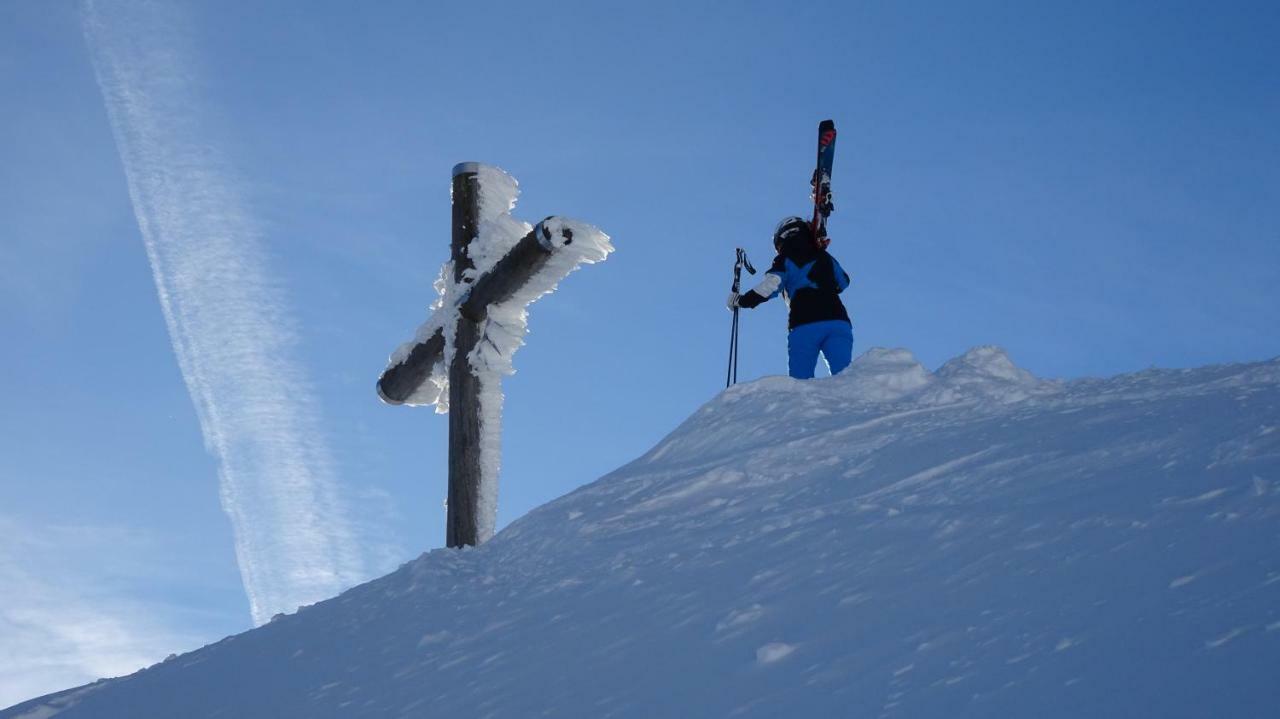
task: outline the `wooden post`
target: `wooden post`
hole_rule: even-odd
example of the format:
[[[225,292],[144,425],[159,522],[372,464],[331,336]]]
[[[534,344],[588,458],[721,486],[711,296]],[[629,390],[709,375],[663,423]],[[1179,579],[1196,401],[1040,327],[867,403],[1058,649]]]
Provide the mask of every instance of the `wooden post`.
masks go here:
[[[441,363],[446,348],[452,352],[448,368],[449,437],[446,547],[458,547],[480,543],[482,470],[481,463],[481,442],[494,449],[499,441],[499,427],[483,427],[482,398],[495,396],[484,383],[501,381],[492,371],[478,372],[469,357],[483,337],[491,307],[507,302],[543,270],[554,253],[573,243],[573,233],[568,224],[551,217],[544,219],[481,276],[476,276],[471,247],[478,234],[480,180],[478,163],[463,163],[454,167],[452,182],[452,220],[451,255],[456,293],[450,293],[454,304],[437,310],[446,313],[440,320],[454,324],[452,348],[445,347],[447,328],[436,330],[381,374],[377,386],[378,396],[389,405],[409,402]]]
[[[480,454],[480,380],[470,366],[468,357],[479,338],[479,319],[459,316],[455,332],[453,357],[449,372],[449,431],[446,547],[457,547],[478,544],[479,487],[481,479]],[[477,166],[473,163],[462,163],[454,167],[452,182],[452,227],[451,256],[454,266],[454,282],[462,283],[466,271],[474,268],[474,262],[468,254],[468,247],[477,236],[479,183]]]

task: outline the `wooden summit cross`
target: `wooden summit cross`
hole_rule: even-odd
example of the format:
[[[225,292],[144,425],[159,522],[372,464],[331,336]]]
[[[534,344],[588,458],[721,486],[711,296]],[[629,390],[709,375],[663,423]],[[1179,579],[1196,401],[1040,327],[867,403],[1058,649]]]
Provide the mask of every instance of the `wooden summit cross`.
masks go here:
[[[492,528],[492,518],[482,517],[483,448],[487,441],[495,454],[500,443],[500,426],[485,426],[484,398],[497,405],[489,410],[495,418],[501,407],[498,373],[478,370],[472,358],[479,342],[493,342],[485,336],[491,309],[510,301],[522,290],[536,294],[550,291],[558,280],[582,262],[602,261],[611,249],[607,237],[587,225],[580,226],[587,240],[598,238],[596,247],[572,246],[575,240],[573,222],[552,216],[539,223],[486,270],[478,272],[472,250],[485,219],[480,216],[485,172],[511,183],[513,205],[515,182],[498,170],[475,163],[461,163],[453,168],[451,262],[453,288],[445,290],[443,300],[427,326],[436,325],[435,329],[419,339],[382,373],[376,388],[381,399],[388,404],[407,404],[430,381],[440,386],[442,378],[432,374],[447,371],[449,432],[446,547],[473,546],[487,539],[482,527]],[[489,481],[496,483],[496,461]],[[452,347],[447,335],[452,323]],[[442,366],[446,357],[451,357],[447,368]],[[508,353],[521,341],[517,338]]]

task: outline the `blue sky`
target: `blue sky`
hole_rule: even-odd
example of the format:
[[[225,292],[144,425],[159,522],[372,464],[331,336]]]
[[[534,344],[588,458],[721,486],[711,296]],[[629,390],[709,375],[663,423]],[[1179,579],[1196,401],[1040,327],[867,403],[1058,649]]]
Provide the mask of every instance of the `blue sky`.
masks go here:
[[[455,7],[418,3],[267,2],[259,3],[10,0],[0,8],[0,276],[0,537],[0,686],[0,704],[136,666],[252,626],[231,524],[220,503],[219,455],[210,449],[169,333],[126,169],[94,58],[122,57],[139,70],[137,92],[161,94],[139,136],[152,166],[170,169],[182,183],[157,183],[179,228],[221,221],[263,282],[265,338],[285,348],[278,363],[256,366],[279,380],[270,400],[317,459],[345,530],[323,538],[361,556],[359,574],[370,577],[442,543],[446,421],[429,411],[379,405],[372,387],[389,353],[425,319],[438,266],[447,258],[449,168],[468,159],[500,165],[522,182],[518,218],[565,214],[593,222],[614,238],[615,255],[576,274],[531,309],[530,334],[507,381],[500,525],[638,456],[722,387],[730,318],[723,306],[736,244],[766,265],[771,227],[781,216],[805,212],[817,121],[831,116],[839,127],[831,249],[855,278],[848,297],[859,352],[873,346],[907,347],[932,368],[973,345],[997,343],[1038,376],[1071,377],[1269,358],[1280,354],[1280,50],[1280,9],[1273,3],[804,3],[504,3]],[[785,373],[785,310],[775,302],[743,316],[740,378]],[[103,24],[86,38],[86,12]]]

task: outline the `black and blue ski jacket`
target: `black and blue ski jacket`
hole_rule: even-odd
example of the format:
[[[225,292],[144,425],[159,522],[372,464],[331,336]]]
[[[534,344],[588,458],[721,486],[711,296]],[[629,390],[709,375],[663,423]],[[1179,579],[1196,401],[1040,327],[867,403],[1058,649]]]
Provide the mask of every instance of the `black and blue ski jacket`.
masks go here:
[[[789,308],[788,329],[815,322],[837,320],[850,321],[848,313],[838,295],[850,284],[850,278],[837,261],[824,250],[816,248],[806,235],[785,240],[771,267],[757,286],[739,297],[738,306],[745,308],[753,308],[781,293]]]

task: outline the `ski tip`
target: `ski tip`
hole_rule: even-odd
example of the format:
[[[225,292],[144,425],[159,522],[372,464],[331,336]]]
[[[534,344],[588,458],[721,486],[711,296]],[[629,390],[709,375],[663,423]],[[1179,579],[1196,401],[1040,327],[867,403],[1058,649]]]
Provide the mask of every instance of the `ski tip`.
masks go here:
[[[451,176],[456,177],[463,174],[474,174],[478,173],[482,163],[474,162],[465,162],[454,165]]]
[[[827,119],[820,122],[819,129],[820,131],[827,130],[835,130],[835,125],[834,120],[830,119]]]

